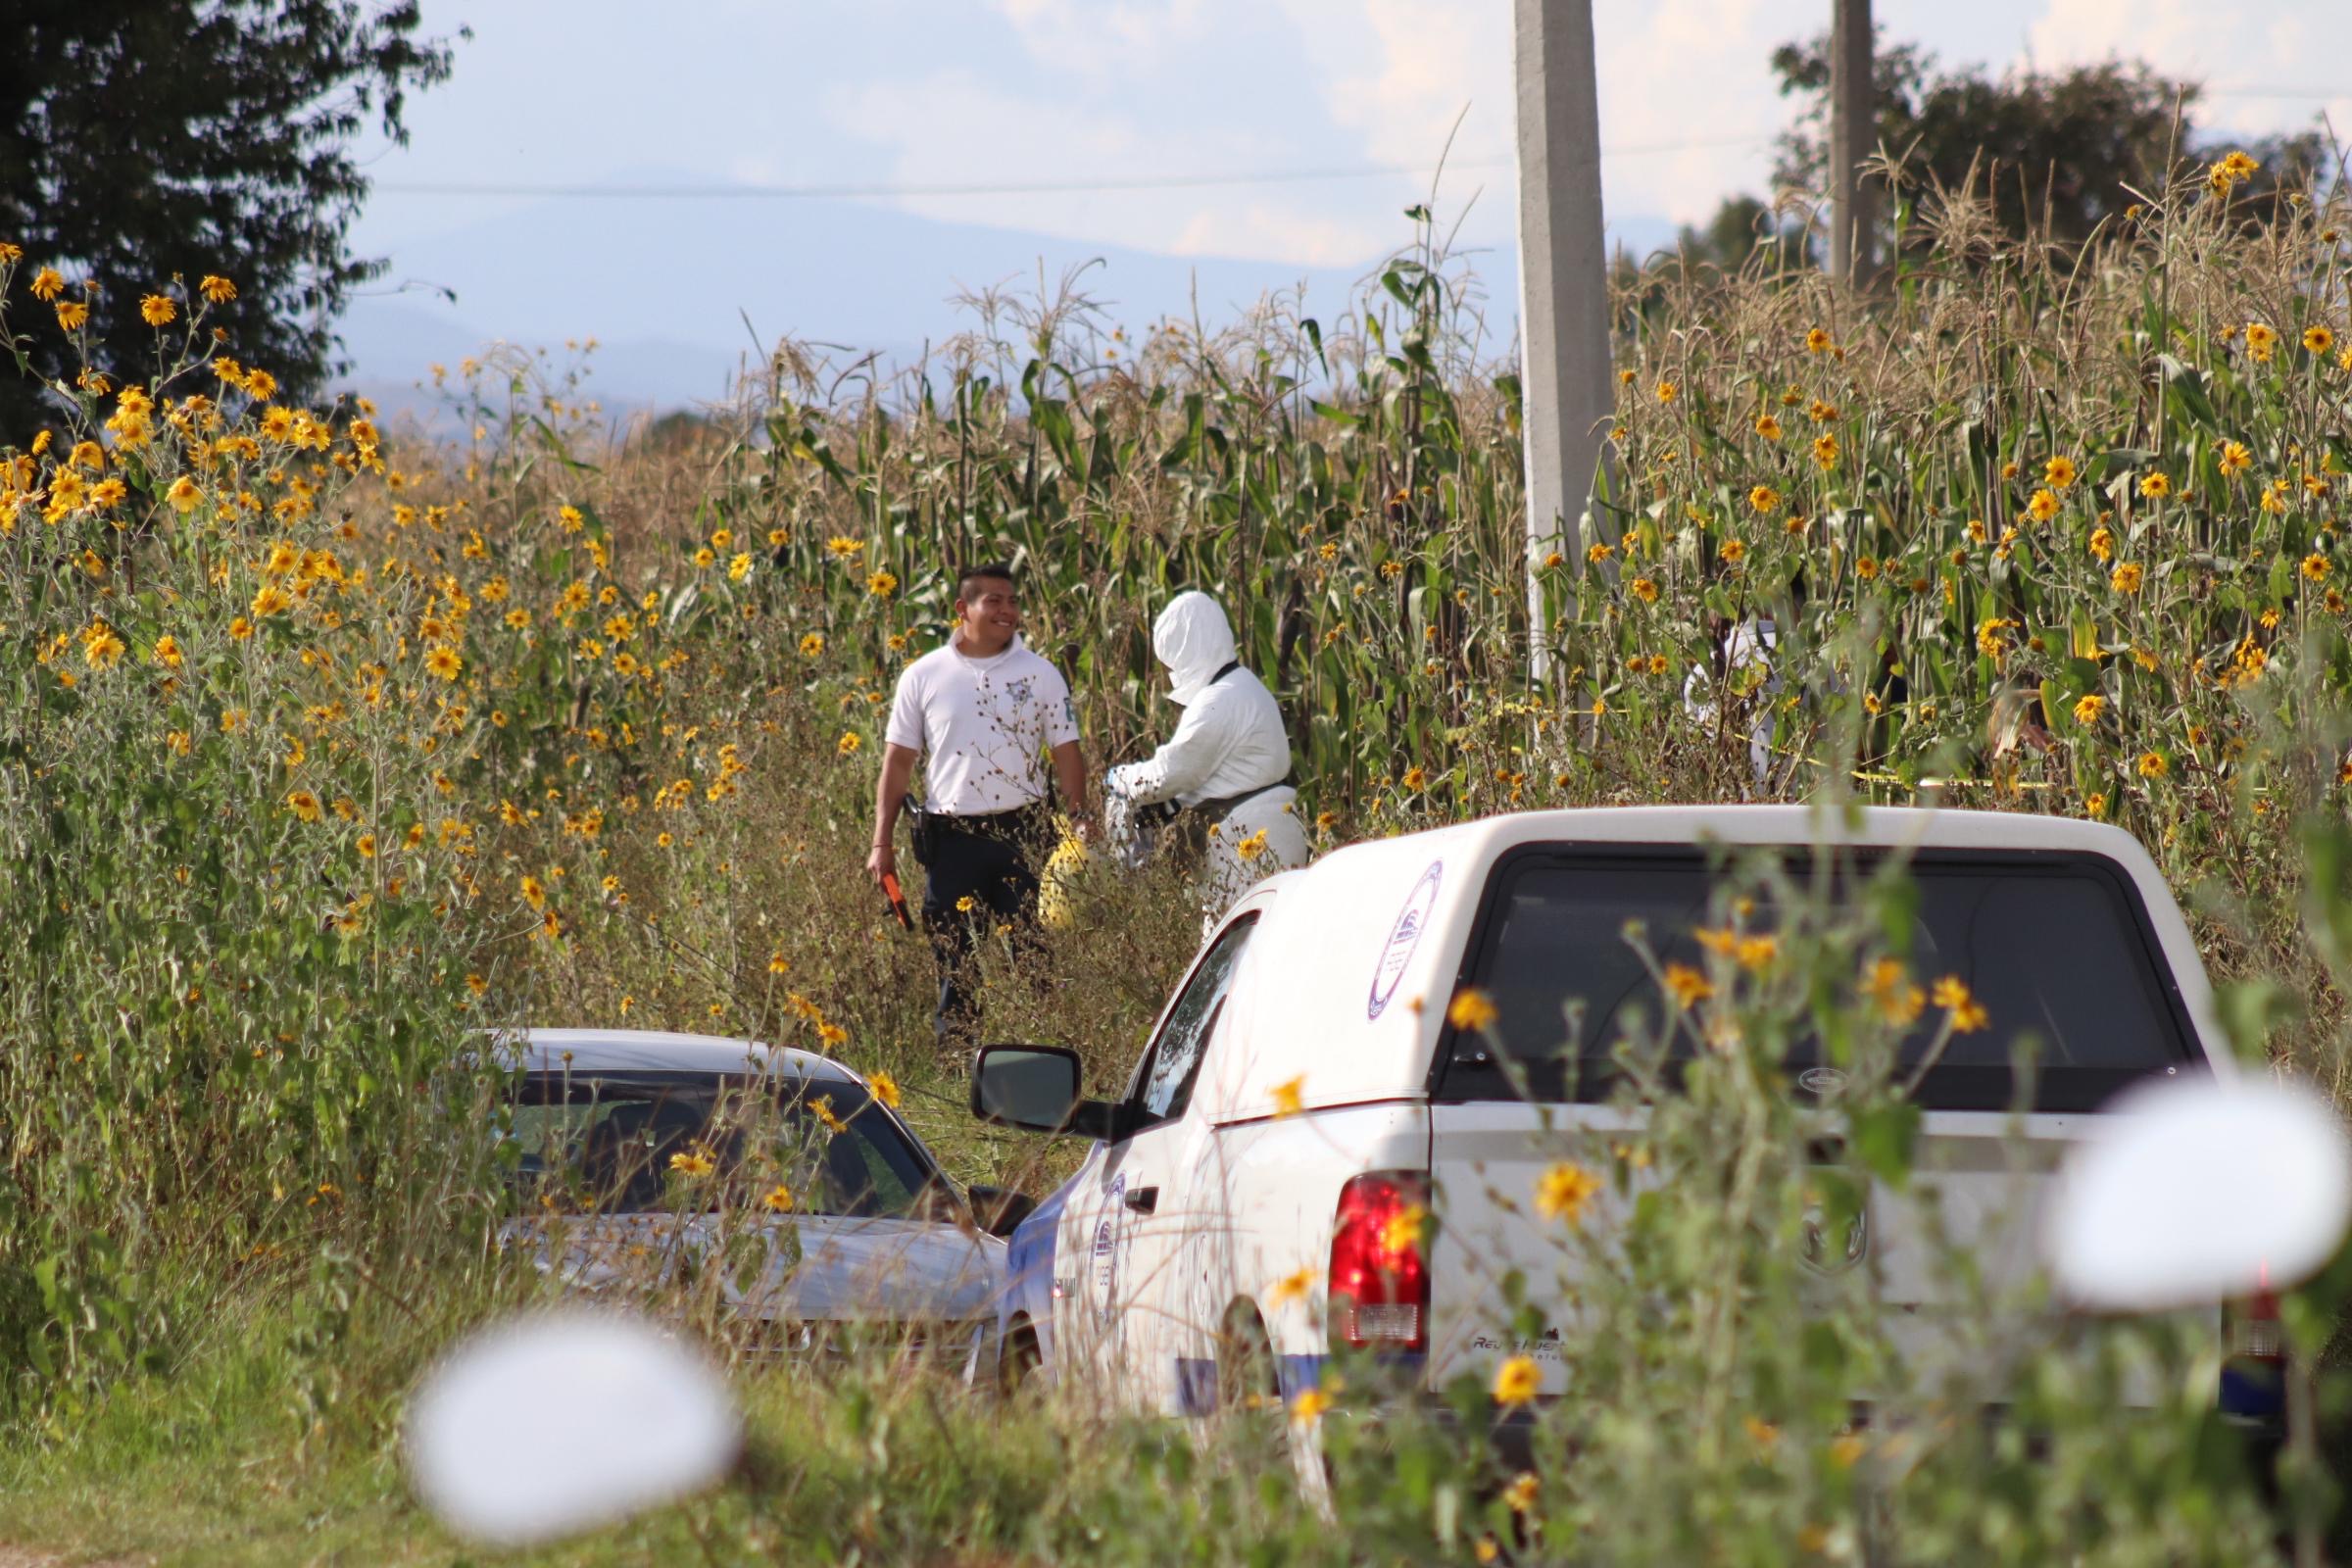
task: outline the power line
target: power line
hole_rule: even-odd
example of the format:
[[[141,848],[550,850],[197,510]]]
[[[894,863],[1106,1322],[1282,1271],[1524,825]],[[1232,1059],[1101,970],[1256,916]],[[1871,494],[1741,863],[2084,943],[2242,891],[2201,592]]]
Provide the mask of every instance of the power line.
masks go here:
[[[2326,101],[2352,96],[2352,89],[2340,88],[2323,89],[2263,86],[2204,88],[2201,95],[2210,98],[2302,100]]]
[[[645,185],[537,185],[467,183],[386,183],[374,187],[378,193],[408,195],[586,199],[784,200],[1032,195],[1163,190],[1223,185],[1263,184],[1348,179],[1430,172],[1401,168],[1378,167],[1234,174],[1174,175],[1100,181],[1042,181],[979,184]],[[1459,169],[1510,168],[1510,160],[1464,162],[1448,166]]]
[[[1435,168],[1389,165],[1312,170],[1163,175],[1105,180],[1023,181],[982,184],[617,185],[534,185],[504,183],[386,182],[373,187],[376,194],[456,197],[572,199],[756,200],[914,198],[1107,193],[1431,175]],[[1767,134],[1603,149],[1603,159],[1647,156],[1691,150],[1752,145],[1772,139]],[[1516,167],[1514,158],[1449,161],[1447,171],[1493,171]]]
[[[1439,172],[1432,166],[1376,165],[1306,170],[1174,174],[1114,179],[906,184],[875,183],[690,185],[666,184],[532,184],[494,182],[383,182],[372,187],[375,195],[511,199],[701,200],[846,200],[1097,194],[1304,183],[1405,176],[1426,177]],[[1602,148],[1603,161],[1756,145],[1775,139],[1773,133]],[[2352,95],[2345,89],[2263,86],[2203,88],[2203,96],[2213,99],[2327,101]],[[1447,171],[1497,171],[1515,167],[1515,158],[1449,161]]]

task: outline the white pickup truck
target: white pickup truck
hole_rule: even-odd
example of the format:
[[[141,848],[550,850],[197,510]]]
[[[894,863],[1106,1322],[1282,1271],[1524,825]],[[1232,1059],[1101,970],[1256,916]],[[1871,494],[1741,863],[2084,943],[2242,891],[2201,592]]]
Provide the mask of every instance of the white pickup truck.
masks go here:
[[[2034,1264],[2027,1229],[1986,1217],[2034,1202],[2060,1154],[2117,1091],[2147,1077],[2230,1070],[2189,931],[2157,869],[2133,838],[2116,828],[2050,816],[1877,808],[1844,819],[1790,806],[1591,809],[1516,814],[1348,847],[1258,886],[1225,914],[1162,1014],[1122,1099],[1083,1101],[1076,1054],[1051,1047],[990,1046],[975,1059],[971,1107],[983,1120],[1098,1140],[1074,1177],[1012,1237],[1003,1341],[1007,1360],[1145,1409],[1200,1414],[1240,1396],[1313,1388],[1333,1354],[1380,1352],[1434,1394],[1466,1371],[1485,1379],[1515,1345],[1501,1277],[1524,1262],[1533,1282],[1557,1247],[1525,1199],[1577,1132],[1628,1126],[1611,1094],[1610,1051],[1629,1005],[1657,1008],[1656,983],[1624,932],[1639,919],[1658,959],[1703,962],[1694,944],[1717,880],[1704,845],[1778,846],[1800,862],[1822,842],[1858,860],[1903,854],[1919,893],[1912,954],[1922,976],[1958,975],[1994,1022],[1952,1041],[1919,1077],[1919,1174],[1905,1197],[1876,1189],[1851,1232],[1822,1248],[1833,1270],[1870,1260],[1887,1307],[1933,1320],[1940,1286],[1915,1203],[1928,1186],[1988,1275],[2020,1280]],[[1502,1041],[1560,1042],[1566,1002],[1584,1002],[1576,1034],[1515,1090],[1481,1032],[1455,1027],[1446,1003],[1469,987],[1493,1001]],[[2012,1119],[2012,1039],[2029,1030],[2041,1045],[2032,1113]],[[1388,1221],[1415,1203],[1436,1217],[1429,1253],[1383,1245]],[[1569,1381],[1556,1345],[1536,1351],[1548,1395]]]

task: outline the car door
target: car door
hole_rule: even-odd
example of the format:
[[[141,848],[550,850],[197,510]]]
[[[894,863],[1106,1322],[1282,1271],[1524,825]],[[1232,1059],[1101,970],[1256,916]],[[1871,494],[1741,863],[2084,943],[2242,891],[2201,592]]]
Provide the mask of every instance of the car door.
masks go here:
[[[1068,1266],[1055,1329],[1081,1378],[1127,1403],[1179,1409],[1178,1359],[1189,1348],[1189,1308],[1178,1259],[1188,1242],[1214,1231],[1215,1214],[1205,1211],[1195,1178],[1205,1131],[1186,1113],[1199,1071],[1221,1018],[1223,1003],[1257,918],[1256,908],[1237,913],[1205,948],[1156,1029],[1126,1097],[1129,1134],[1099,1151],[1081,1171],[1060,1232]]]
[[[967,1327],[989,1314],[1002,1280],[1002,1244],[941,1219],[927,1199],[939,1182],[938,1168],[913,1134],[859,1084],[812,1077],[777,1097],[754,1129],[760,1146],[743,1150],[736,1203],[705,1218],[708,1243],[724,1261],[723,1290],[736,1311],[766,1321],[863,1325],[897,1338],[925,1338],[936,1327]],[[761,1196],[771,1190],[790,1195],[772,1208]]]

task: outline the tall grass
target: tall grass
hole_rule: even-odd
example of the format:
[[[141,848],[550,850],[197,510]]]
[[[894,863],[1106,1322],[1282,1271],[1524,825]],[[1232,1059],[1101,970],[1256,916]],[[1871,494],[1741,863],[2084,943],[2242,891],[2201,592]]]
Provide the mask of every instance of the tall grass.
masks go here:
[[[1603,801],[1802,796],[1835,772],[1869,800],[1993,806],[2102,817],[2137,831],[2211,921],[2203,931],[2225,972],[2293,963],[2293,861],[2280,824],[2336,790],[2346,569],[2337,525],[2352,472],[2341,430],[2348,369],[2339,206],[2288,208],[2276,225],[2250,223],[2208,179],[2184,180],[2076,251],[2002,238],[1964,193],[1905,204],[1934,246],[1908,249],[1880,299],[1843,296],[1814,275],[1662,269],[1624,302],[1613,465],[1579,558],[1527,559],[1513,373],[1489,364],[1476,280],[1423,234],[1342,318],[1315,323],[1275,303],[1220,333],[1167,321],[1135,344],[1104,330],[1082,293],[989,309],[972,337],[894,383],[782,344],[766,378],[696,434],[630,446],[559,435],[564,400],[475,368],[476,428],[513,432],[471,454],[465,499],[508,529],[579,506],[630,583],[662,582],[666,614],[729,614],[733,689],[844,703],[841,730],[873,743],[872,706],[903,661],[941,635],[955,563],[1009,555],[1029,572],[1034,641],[1069,668],[1100,755],[1129,755],[1160,731],[1148,621],[1175,587],[1205,584],[1233,608],[1246,655],[1282,695],[1311,811],[1333,838],[1511,807]],[[644,688],[573,643],[564,668],[578,715]],[[1769,692],[1760,668],[1724,668],[1726,628],[1761,614],[1783,642]],[[1848,711],[1867,722],[1855,756],[1830,745]],[[1532,571],[1550,618],[1531,635],[1526,612]],[[1530,682],[1531,640],[1552,651],[1552,679]],[[1757,779],[1746,741],[1760,726],[1770,764]]]
[[[97,1431],[128,1373],[167,1406],[243,1338],[270,1345],[270,1444],[376,1445],[420,1347],[517,1288],[486,1245],[498,1207],[471,1032],[496,1022],[642,1024],[761,1036],[890,1069],[959,1174],[1021,1175],[1036,1152],[973,1130],[925,1026],[928,953],[892,933],[859,874],[883,706],[898,668],[942,636],[956,564],[1016,558],[1038,645],[1069,671],[1098,765],[1166,732],[1149,620],[1178,587],[1210,588],[1286,709],[1318,845],[1518,807],[1843,794],[2106,817],[2138,833],[2192,906],[2242,1045],[2295,1059],[2340,1090],[2346,564],[2348,333],[2338,204],[2250,225],[2209,182],[2182,182],[2076,252],[2001,238],[1963,197],[1918,204],[1932,238],[1869,300],[1802,275],[1660,271],[1620,312],[1614,459],[1578,553],[1528,557],[1515,375],[1493,360],[1475,276],[1425,228],[1342,316],[1313,321],[1278,302],[1223,329],[1171,321],[1129,341],[1080,292],[974,302],[975,330],[921,372],[890,378],[787,341],[736,403],[661,437],[604,430],[578,386],[522,362],[463,365],[445,382],[468,436],[452,451],[389,443],[364,406],[299,412],[206,335],[204,290],[161,284],[156,367],[87,368],[52,425],[0,453],[0,916],[15,939],[0,965],[0,1330],[21,1435]],[[1098,879],[1042,964],[987,956],[991,1029],[1079,1043],[1106,1087],[1124,1074],[1194,930],[1174,882]],[[8,332],[75,331],[38,271],[0,251]],[[1771,671],[1724,660],[1726,630],[1764,616],[1780,638]],[[1181,1506],[1259,1508],[1202,1491]]]

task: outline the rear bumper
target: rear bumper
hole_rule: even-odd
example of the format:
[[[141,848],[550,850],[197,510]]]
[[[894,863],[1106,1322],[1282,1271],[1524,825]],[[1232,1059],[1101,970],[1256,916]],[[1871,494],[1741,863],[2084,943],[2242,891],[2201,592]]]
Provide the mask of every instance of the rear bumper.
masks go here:
[[[1452,1408],[1432,1398],[1424,1401],[1423,1413],[1431,1422],[1454,1433],[1459,1443],[1481,1443],[1498,1469],[1513,1475],[1536,1468],[1536,1436],[1544,1408],[1540,1404],[1496,1412],[1491,1419],[1465,1424]]]
[[[1544,1417],[1542,1405],[1497,1412],[1489,1418],[1465,1420],[1454,1408],[1430,1395],[1390,1403],[1341,1405],[1322,1418],[1326,1423],[1342,1423],[1376,1442],[1384,1434],[1416,1429],[1439,1434],[1446,1448],[1471,1458],[1481,1486],[1500,1487],[1518,1474],[1537,1468],[1538,1429]]]
[[[2219,1406],[2224,1415],[2237,1425],[2252,1429],[2275,1427],[2282,1431],[2285,1419],[2284,1373],[2278,1362],[2234,1357],[2225,1363],[2221,1376]]]
[[[1538,1430],[1560,1396],[1544,1396],[1530,1404],[1469,1421],[1435,1395],[1417,1392],[1392,1400],[1340,1406],[1324,1419],[1344,1421],[1370,1434],[1405,1421],[1439,1429],[1461,1447],[1481,1446],[1500,1478],[1537,1468]],[[2219,1417],[2243,1442],[2248,1463],[2261,1475],[2269,1475],[2285,1444],[2284,1419],[2234,1413],[2225,1405]],[[2012,1421],[2012,1409],[2003,1403],[1979,1406],[1979,1418],[1991,1425]],[[1853,1429],[1866,1429],[1879,1423],[1879,1411],[1858,1403],[1850,1414]],[[1561,1439],[1554,1434],[1544,1450],[1555,1460],[1561,1457]]]
[[[1534,1467],[1537,1431],[1545,1411],[1557,1402],[1557,1396],[1543,1396],[1529,1404],[1469,1419],[1426,1386],[1427,1360],[1424,1354],[1407,1352],[1378,1356],[1278,1355],[1277,1376],[1285,1403],[1336,1377],[1348,1391],[1348,1398],[1323,1419],[1344,1422],[1365,1432],[1415,1424],[1439,1429],[1456,1447],[1482,1446],[1505,1477]]]

